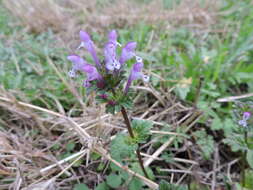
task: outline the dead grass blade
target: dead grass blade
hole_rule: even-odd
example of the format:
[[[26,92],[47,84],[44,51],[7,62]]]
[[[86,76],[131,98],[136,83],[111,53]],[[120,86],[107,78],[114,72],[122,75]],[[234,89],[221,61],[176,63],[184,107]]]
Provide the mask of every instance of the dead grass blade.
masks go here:
[[[17,103],[24,106],[37,110],[42,111],[46,113],[51,114],[55,116],[61,117],[69,122],[69,127],[75,131],[76,131],[77,135],[79,135],[80,139],[82,142],[87,144],[90,151],[94,151],[98,153],[126,171],[130,174],[135,176],[139,178],[152,189],[157,189],[158,187],[158,185],[152,181],[135,172],[128,168],[122,165],[116,161],[111,158],[111,157],[103,147],[97,142],[96,138],[91,136],[82,128],[71,118],[65,116],[61,114],[36,106],[22,102],[14,102],[8,98],[0,97],[0,100],[5,101],[12,103]],[[71,166],[71,165],[64,170],[64,171]],[[57,175],[57,176],[61,174],[61,173]],[[83,155],[84,154],[80,155],[83,156]]]
[[[146,167],[150,165],[154,160],[154,158],[157,158],[171,143],[175,140],[176,136],[171,137],[167,142],[166,142],[157,149],[152,155],[153,156],[149,158],[144,162],[144,166]],[[189,117],[189,119],[185,121],[182,125],[186,125],[186,127],[189,123],[189,125],[185,131],[183,132],[187,133],[194,124],[198,121],[202,114],[200,112],[196,111],[197,112],[193,113],[191,117]]]
[[[43,0],[44,1],[24,0],[20,1],[14,0],[3,0],[3,4],[9,9],[12,14],[19,18],[23,25],[27,27],[31,31],[38,33],[46,31],[50,28],[54,31],[59,32],[62,40],[69,44],[69,38],[81,28],[96,31],[102,31],[107,30],[109,26],[115,26],[116,28],[120,28],[134,25],[141,22],[147,23],[153,25],[164,23],[165,29],[169,29],[174,26],[182,25],[200,30],[208,28],[217,21],[217,14],[219,5],[219,1],[215,0],[209,1],[193,0],[181,0],[180,3],[175,3],[172,7],[165,9],[162,0],[154,0],[148,3],[143,3],[130,0],[125,0],[115,1],[112,3],[109,1],[104,1],[103,5],[99,5],[94,1],[81,0],[69,1]]]

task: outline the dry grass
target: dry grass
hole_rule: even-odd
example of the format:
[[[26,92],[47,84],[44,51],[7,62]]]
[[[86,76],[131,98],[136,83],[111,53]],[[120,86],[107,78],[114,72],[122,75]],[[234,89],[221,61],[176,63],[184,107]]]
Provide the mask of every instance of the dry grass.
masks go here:
[[[27,189],[32,189],[36,186],[51,189],[69,188],[72,181],[83,180],[88,184],[100,183],[104,176],[100,173],[96,173],[95,169],[100,162],[104,162],[103,158],[97,162],[90,161],[90,152],[96,152],[106,159],[121,167],[130,174],[138,177],[152,189],[157,189],[157,184],[136,173],[112,159],[108,153],[109,149],[108,144],[115,133],[125,129],[122,119],[120,115],[113,116],[103,113],[103,106],[95,109],[95,107],[83,109],[83,113],[78,117],[68,117],[69,113],[59,113],[27,103],[18,101],[8,92],[2,88],[1,90],[0,105],[1,112],[5,116],[1,123],[4,127],[0,133],[0,157],[1,161],[0,170],[0,174],[7,178],[0,180],[0,184],[4,184],[5,182],[13,178],[16,180],[8,184],[2,185],[3,188]],[[151,132],[161,137],[168,134],[173,136],[168,141],[156,150],[152,148],[155,141],[148,142],[142,150],[142,154],[145,158],[145,166],[151,165],[155,160],[160,159],[159,156],[175,139],[176,136],[181,134],[174,132],[178,126],[188,126],[185,133],[195,124],[199,117],[199,113],[191,108],[183,106],[181,103],[177,102],[176,98],[168,94],[169,88],[162,91],[155,91],[151,86],[141,87],[134,87],[140,90],[140,95],[135,98],[136,108],[132,114],[136,118],[140,118],[150,120],[155,124]],[[59,155],[64,154],[65,148],[69,141],[73,141],[81,147],[78,151],[64,160],[59,159]],[[174,126],[170,133],[161,130],[164,122],[171,124]],[[84,157],[86,161],[81,167],[75,168],[71,166],[77,161]],[[178,159],[178,162],[195,165],[194,161]],[[148,93],[149,99],[143,100],[142,93]],[[57,149],[51,149],[56,143],[62,145]],[[67,176],[63,179],[58,179],[63,173]],[[87,168],[86,172],[81,168]]]
[[[95,104],[92,95],[89,108],[76,90],[61,76],[60,72],[54,65],[53,61],[48,58],[48,62],[54,69],[57,75],[68,88],[80,105],[80,115],[76,117],[69,117],[76,106],[65,112],[59,101],[56,106],[60,112],[49,110],[24,102],[17,101],[11,94],[2,88],[0,92],[0,112],[4,117],[0,117],[0,124],[5,127],[0,128],[0,175],[5,177],[0,180],[0,189],[6,189],[10,188],[27,190],[37,188],[52,189],[68,189],[74,183],[78,181],[85,181],[88,185],[93,186],[103,181],[105,177],[102,172],[97,174],[96,169],[99,163],[109,161],[114,163],[132,175],[138,177],[152,189],[157,189],[157,184],[134,172],[111,158],[108,145],[116,133],[125,130],[121,115],[112,116],[105,113],[103,105],[99,106]],[[179,25],[186,25],[190,27],[205,28],[217,21],[216,15],[217,7],[216,1],[209,1],[203,6],[197,1],[182,0],[180,4],[169,10],[163,10],[160,0],[155,0],[149,4],[137,4],[132,1],[117,1],[111,5],[106,4],[98,7],[95,2],[82,0],[58,2],[51,0],[24,0],[20,1],[12,0],[3,0],[4,4],[30,31],[38,33],[45,31],[50,28],[59,33],[66,42],[81,28],[100,31],[106,29],[110,26],[123,27],[130,26],[142,21],[155,25],[163,22],[167,28]],[[155,89],[151,85],[143,87],[134,86],[139,92],[134,101],[137,106],[131,114],[135,118],[153,121],[154,126],[151,132],[159,136],[146,143],[141,149],[144,160],[145,166],[150,166],[155,161],[163,160],[160,156],[174,141],[179,134],[176,132],[179,127],[184,133],[188,133],[201,116],[200,112],[191,106],[185,105],[170,93],[172,89]],[[178,178],[171,174],[172,183],[181,183],[185,178],[186,174],[194,174],[200,172],[202,183],[209,183],[212,178],[212,169],[204,173],[195,160],[174,158],[175,163],[171,165],[171,173],[179,170],[185,174]],[[181,149],[176,150],[176,154],[182,152],[193,152],[197,161],[201,161],[199,150],[189,139],[185,139]],[[65,153],[68,142],[73,140],[77,146],[72,154],[65,159],[58,157]],[[161,147],[154,148],[157,139],[168,135],[172,135]],[[96,152],[104,158],[97,161],[90,160],[91,152]],[[170,133],[162,130],[164,123],[171,124]],[[85,162],[79,167],[73,167],[74,163],[82,158]],[[229,163],[222,167],[230,167],[238,161]],[[51,149],[56,144],[60,145],[58,149]],[[143,93],[147,94],[147,98],[143,98]],[[217,163],[214,169],[221,167]],[[58,178],[64,174],[65,178]]]
[[[52,0],[45,0],[41,1],[25,0],[20,1],[12,0],[3,0],[4,5],[20,20],[25,27],[34,32],[42,32],[47,30],[50,28],[59,33],[62,34],[62,38],[67,42],[76,32],[82,28],[95,31],[102,31],[111,26],[118,28],[126,27],[134,25],[139,22],[143,22],[155,25],[163,23],[164,29],[169,29],[174,26],[183,25],[194,28],[198,28],[198,30],[207,28],[217,21],[217,11],[218,5],[217,0],[207,1],[203,6],[199,0],[183,0],[178,5],[174,5],[173,9],[164,9],[161,0],[154,0],[147,4],[124,0],[116,1],[113,3],[108,3],[106,0],[103,5],[99,5],[94,1],[81,0],[69,1],[62,1],[60,2]]]
[[[36,1],[31,0],[19,1],[10,1],[8,0],[3,2],[6,7],[10,10],[12,14],[20,19],[23,25],[27,27],[34,32],[39,32],[47,30],[48,28],[52,28],[55,31],[59,31],[63,29],[64,23],[64,22],[68,22],[67,19],[66,15],[61,11],[59,6],[54,2],[50,0]]]

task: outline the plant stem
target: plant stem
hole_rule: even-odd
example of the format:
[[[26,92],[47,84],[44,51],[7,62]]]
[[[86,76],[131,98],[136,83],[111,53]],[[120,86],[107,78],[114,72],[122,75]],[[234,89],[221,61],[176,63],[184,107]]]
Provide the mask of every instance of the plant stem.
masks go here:
[[[242,171],[242,180],[243,188],[245,185],[245,169],[247,160],[246,155],[247,157],[247,150],[244,150],[243,155]],[[248,140],[247,139],[248,135],[246,129],[245,129],[244,133],[244,137],[245,143],[248,149]]]
[[[134,134],[132,129],[131,126],[130,119],[129,121],[128,115],[126,110],[122,105],[121,110],[121,112],[122,114],[126,125],[130,136],[132,138],[134,138]],[[138,158],[139,164],[146,178],[149,178],[147,173],[144,167],[143,161],[140,153],[140,145],[138,144],[136,152]]]

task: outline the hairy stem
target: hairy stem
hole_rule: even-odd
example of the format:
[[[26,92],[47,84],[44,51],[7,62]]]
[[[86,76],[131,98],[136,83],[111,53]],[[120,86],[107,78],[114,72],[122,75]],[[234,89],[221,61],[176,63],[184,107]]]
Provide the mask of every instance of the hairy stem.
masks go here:
[[[242,180],[243,188],[245,185],[245,169],[247,160],[246,155],[247,157],[247,150],[244,150],[243,154],[242,167]],[[248,149],[248,140],[247,139],[248,135],[246,129],[244,132],[244,137],[245,143]]]
[[[125,108],[122,105],[121,110],[121,112],[122,114],[126,125],[130,136],[132,138],[134,138],[134,134],[132,129],[131,126],[130,119],[129,121],[128,115]],[[138,143],[137,149],[136,151],[139,163],[139,165],[140,165],[143,172],[146,178],[149,178],[147,173],[144,167],[143,161],[140,153],[140,146]]]

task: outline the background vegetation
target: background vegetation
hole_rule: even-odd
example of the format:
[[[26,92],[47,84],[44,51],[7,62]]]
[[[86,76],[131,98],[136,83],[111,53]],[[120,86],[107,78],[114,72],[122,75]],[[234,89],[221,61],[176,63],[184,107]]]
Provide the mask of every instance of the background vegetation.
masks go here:
[[[237,124],[243,109],[252,109],[249,104],[253,97],[248,94],[253,92],[253,26],[253,2],[249,0],[240,1],[232,0],[193,0],[147,0],[129,1],[99,0],[90,2],[85,0],[65,1],[43,0],[39,1],[25,0],[21,1],[3,0],[0,3],[0,154],[0,189],[33,189],[37,187],[44,189],[131,189],[129,190],[155,188],[160,183],[160,189],[253,189],[253,176],[252,129],[245,146],[243,132]],[[134,101],[136,106],[131,113],[132,117],[149,121],[147,130],[142,132],[148,134],[142,146],[141,150],[152,181],[135,176],[134,172],[142,174],[131,155],[124,155],[130,171],[125,171],[123,165],[116,166],[121,150],[126,153],[129,146],[125,145],[124,134],[125,127],[120,115],[113,116],[106,114],[104,106],[96,104],[94,94],[88,94],[81,85],[82,78],[73,81],[67,74],[71,65],[66,59],[67,55],[74,52],[79,43],[78,32],[81,28],[91,33],[100,53],[108,32],[112,29],[118,30],[120,43],[136,40],[138,53],[145,59],[145,71],[150,77],[149,84],[136,83],[134,87],[137,93]],[[229,101],[221,102],[216,100],[230,96],[246,95],[247,99],[240,99],[237,103]],[[248,152],[245,162],[242,155],[246,148]],[[247,174],[244,183],[241,177],[243,171]],[[240,115],[235,116],[234,111]]]

